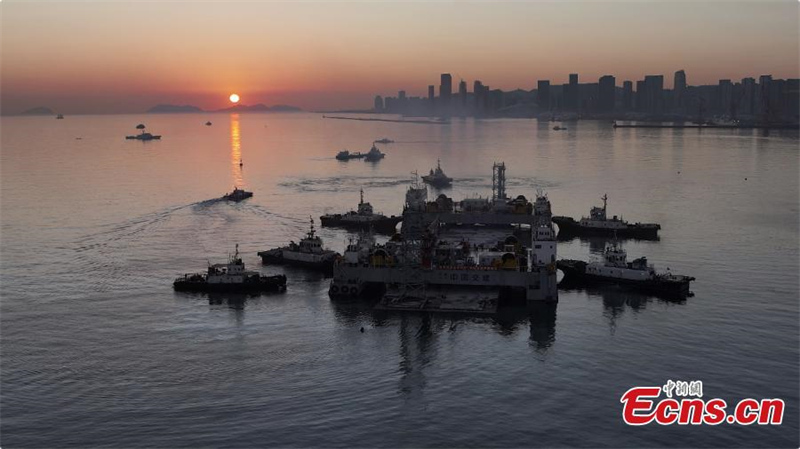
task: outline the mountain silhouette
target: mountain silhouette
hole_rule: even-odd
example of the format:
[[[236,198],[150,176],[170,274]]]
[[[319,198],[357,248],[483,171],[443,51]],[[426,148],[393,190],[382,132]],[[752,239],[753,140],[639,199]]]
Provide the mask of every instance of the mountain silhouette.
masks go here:
[[[51,109],[47,107],[39,106],[41,107],[35,107],[27,110],[21,113],[21,115],[55,115],[56,113]]]
[[[195,106],[189,105],[181,105],[163,104],[159,104],[147,110],[147,113],[184,113],[199,112],[203,112],[201,108]]]

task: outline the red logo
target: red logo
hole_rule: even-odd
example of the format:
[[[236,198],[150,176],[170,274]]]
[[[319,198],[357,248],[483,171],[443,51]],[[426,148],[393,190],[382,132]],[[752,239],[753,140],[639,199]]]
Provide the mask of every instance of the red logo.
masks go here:
[[[622,417],[626,424],[637,426],[646,425],[654,422],[661,425],[702,425],[717,425],[724,422],[731,424],[748,425],[754,424],[765,425],[781,425],[785,406],[783,399],[743,399],[736,404],[731,413],[727,412],[728,406],[725,400],[717,398],[703,399],[702,381],[687,382],[670,380],[664,386],[634,387],[625,392],[619,401],[623,404]],[[659,400],[662,392],[667,396]]]

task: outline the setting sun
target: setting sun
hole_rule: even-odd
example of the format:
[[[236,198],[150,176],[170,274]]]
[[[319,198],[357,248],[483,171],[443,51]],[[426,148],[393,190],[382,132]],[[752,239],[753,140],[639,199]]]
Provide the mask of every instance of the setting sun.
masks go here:
[[[232,103],[238,103],[240,99],[238,95],[234,93],[235,94],[231,94],[229,98]]]

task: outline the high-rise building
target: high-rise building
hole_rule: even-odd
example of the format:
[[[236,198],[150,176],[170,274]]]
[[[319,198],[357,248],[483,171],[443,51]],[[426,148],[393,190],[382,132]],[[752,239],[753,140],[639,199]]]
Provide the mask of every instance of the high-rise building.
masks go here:
[[[578,74],[569,74],[569,83],[566,90],[564,94],[565,100],[565,105],[567,109],[572,110],[578,110],[580,103],[580,94],[578,80]]]
[[[686,75],[684,70],[680,70],[674,73],[673,100],[673,104],[675,109],[679,111],[683,111],[686,106],[686,90],[687,86],[686,81]]]
[[[740,115],[752,116],[755,112],[756,87],[755,78],[748,77],[741,80],[742,91],[741,94],[737,109],[737,115],[742,116]]]
[[[462,109],[466,107],[467,95],[467,83],[463,80],[461,80],[459,84],[459,95]]]
[[[440,85],[440,90],[439,95],[442,108],[447,109],[450,105],[450,101],[452,93],[452,78],[450,74],[441,74]]]
[[[383,111],[384,109],[384,103],[383,99],[380,95],[376,95],[374,99],[374,111],[379,112]]]
[[[723,79],[718,82],[717,96],[718,100],[718,111],[723,114],[728,114],[733,113],[735,116],[735,107],[732,103],[733,99],[733,85],[730,79]]]
[[[473,88],[474,106],[476,112],[480,112],[483,110],[484,102],[484,97],[485,93],[484,91],[484,87],[481,81],[477,80],[473,83]]]
[[[435,86],[433,85],[429,85],[428,88],[428,99],[431,104],[433,104],[435,96]]]
[[[623,82],[622,105],[622,109],[625,111],[630,111],[633,107],[633,85],[632,81],[627,80]]]
[[[644,80],[645,94],[645,111],[654,114],[658,114],[663,112],[663,75],[647,75]]]
[[[636,82],[635,107],[635,111],[642,112],[646,111],[647,104],[646,97],[645,80],[640,80]]]
[[[615,77],[610,75],[600,77],[598,85],[598,96],[597,109],[602,112],[610,112],[614,110],[615,102]]]
[[[774,112],[771,103],[770,89],[772,81],[772,75],[762,75],[759,79],[759,84],[757,92],[758,99],[757,100],[757,113],[764,119],[770,119]]]
[[[550,80],[539,80],[537,83],[537,93],[538,97],[537,99],[540,110],[549,110],[551,106],[550,85]]]

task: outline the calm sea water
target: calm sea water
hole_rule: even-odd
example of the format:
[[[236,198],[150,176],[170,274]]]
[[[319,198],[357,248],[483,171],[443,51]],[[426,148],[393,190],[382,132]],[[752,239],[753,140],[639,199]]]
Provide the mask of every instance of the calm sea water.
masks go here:
[[[314,114],[259,115],[185,114],[2,118],[1,184],[2,376],[0,442],[4,447],[273,446],[676,446],[798,446],[798,272],[798,132],[618,129],[601,122],[567,123],[568,131],[552,131],[552,124],[526,120],[455,120],[449,126],[328,120]],[[272,274],[285,270],[261,265],[256,252],[302,237],[309,217],[354,208],[361,188],[376,210],[399,214],[412,170],[426,171],[439,160],[456,182],[449,196],[490,195],[492,162],[506,161],[509,194],[533,197],[537,187],[547,190],[556,214],[581,216],[607,192],[611,214],[663,224],[660,242],[624,241],[629,257],[647,256],[660,268],[695,276],[694,297],[679,303],[616,290],[561,291],[555,309],[511,310],[494,319],[375,314],[366,304],[332,302],[327,295],[328,281],[314,273],[288,268],[288,292],[240,300],[173,293],[170,281],[181,273],[203,270],[208,260],[222,261],[238,242],[248,267]],[[735,402],[745,397],[785,399],[787,408],[782,426],[628,427],[622,423],[620,397],[632,385],[662,385],[667,380],[703,380],[705,396]],[[383,147],[388,156],[377,164],[332,159],[338,150],[364,151],[381,136],[398,141]],[[575,240],[559,244],[559,257],[586,258],[602,250],[602,242]],[[255,192],[254,198],[236,205],[214,200],[237,184]],[[141,121],[164,140],[149,142],[124,140]],[[349,234],[323,228],[326,245],[341,251]]]

